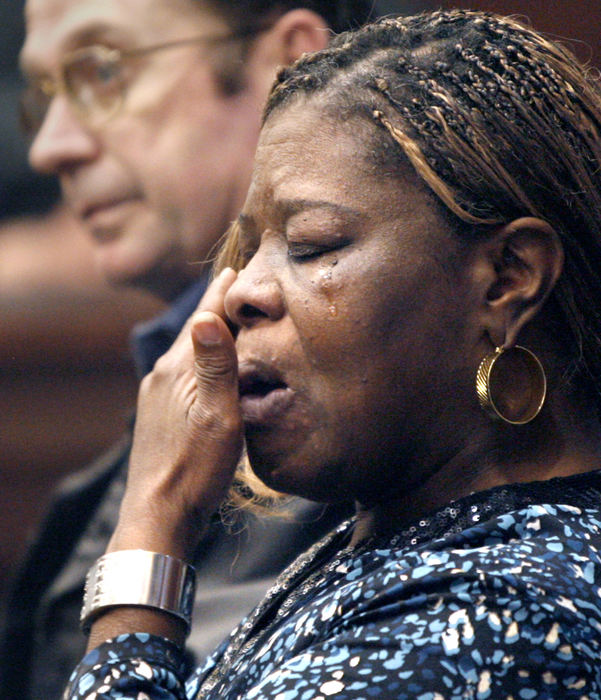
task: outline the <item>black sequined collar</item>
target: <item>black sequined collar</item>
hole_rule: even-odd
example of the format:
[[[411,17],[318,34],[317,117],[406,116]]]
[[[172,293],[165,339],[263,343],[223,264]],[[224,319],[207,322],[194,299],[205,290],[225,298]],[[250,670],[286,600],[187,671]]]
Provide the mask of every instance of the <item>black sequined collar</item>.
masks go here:
[[[258,648],[262,642],[303,597],[310,588],[350,558],[378,549],[399,549],[419,546],[434,540],[446,540],[477,524],[532,505],[559,504],[582,508],[593,507],[598,509],[601,499],[601,469],[568,477],[560,477],[544,481],[509,484],[474,493],[454,501],[400,531],[381,536],[375,535],[353,546],[349,544],[356,518],[348,519],[295,560],[278,578],[263,600],[234,634],[221,659],[201,687],[196,700],[201,700],[225,678],[238,659]]]

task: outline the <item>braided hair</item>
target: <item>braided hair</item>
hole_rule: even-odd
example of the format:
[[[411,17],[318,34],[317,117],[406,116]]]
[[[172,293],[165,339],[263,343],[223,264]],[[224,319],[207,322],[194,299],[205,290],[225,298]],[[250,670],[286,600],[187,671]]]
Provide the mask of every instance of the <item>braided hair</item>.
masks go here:
[[[345,112],[358,115],[375,126],[369,152],[397,162],[407,159],[447,209],[465,237],[483,236],[494,227],[528,215],[546,220],[557,231],[565,250],[565,269],[552,295],[559,310],[561,331],[570,350],[565,372],[592,388],[598,406],[601,402],[601,95],[583,68],[566,48],[552,42],[513,19],[477,11],[445,10],[398,18],[388,18],[336,37],[328,48],[304,57],[280,72],[269,96],[263,121],[299,97],[323,94],[325,108],[340,119]],[[235,235],[230,238],[230,252],[235,248]]]

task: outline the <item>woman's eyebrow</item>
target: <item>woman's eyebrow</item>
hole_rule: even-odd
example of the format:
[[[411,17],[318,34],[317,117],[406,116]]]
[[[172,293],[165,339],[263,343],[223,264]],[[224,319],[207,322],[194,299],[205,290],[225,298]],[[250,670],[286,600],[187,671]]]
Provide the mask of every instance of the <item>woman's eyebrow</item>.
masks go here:
[[[279,214],[286,218],[303,211],[314,209],[326,209],[340,215],[356,217],[360,215],[359,211],[351,207],[326,200],[317,200],[301,198],[288,198],[276,200],[275,207]]]
[[[357,218],[362,215],[359,210],[343,205],[325,200],[317,200],[301,198],[286,198],[275,201],[274,208],[277,216],[281,221],[285,221],[292,216],[301,212],[316,209],[326,209],[339,216],[344,216],[348,218]],[[237,222],[240,230],[250,232],[256,230],[256,220],[252,215],[241,212],[238,216]]]

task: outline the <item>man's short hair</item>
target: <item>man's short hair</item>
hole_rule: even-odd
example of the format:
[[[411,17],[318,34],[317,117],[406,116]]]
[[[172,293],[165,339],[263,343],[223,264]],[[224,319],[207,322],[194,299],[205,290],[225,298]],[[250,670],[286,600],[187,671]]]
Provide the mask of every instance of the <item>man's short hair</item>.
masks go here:
[[[250,29],[254,26],[261,26],[291,10],[299,8],[305,8],[313,11],[322,17],[333,31],[337,33],[351,29],[356,29],[369,20],[372,15],[375,2],[371,0],[235,0],[205,0],[206,5],[226,20],[231,27],[237,30]]]
[[[334,33],[360,28],[370,19],[375,4],[374,0],[235,0],[193,0],[193,2],[222,18],[234,32],[239,32],[246,36],[235,49],[231,44],[222,50],[216,49],[212,54],[211,62],[214,76],[224,95],[235,95],[246,85],[246,76],[241,68],[247,52],[253,43],[256,34],[272,25],[283,15],[291,10],[303,8],[311,10],[322,17]]]

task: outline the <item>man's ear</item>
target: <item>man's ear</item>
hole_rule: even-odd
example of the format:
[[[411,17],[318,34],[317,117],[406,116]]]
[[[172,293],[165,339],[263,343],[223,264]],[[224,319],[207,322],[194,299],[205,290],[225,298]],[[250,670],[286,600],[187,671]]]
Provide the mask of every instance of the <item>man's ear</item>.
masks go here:
[[[311,10],[299,8],[287,12],[278,19],[273,28],[274,32],[279,38],[281,54],[280,61],[281,65],[288,65],[300,57],[303,53],[312,52],[325,48],[331,39],[332,33],[325,21],[321,16]]]
[[[278,69],[293,62],[306,52],[313,52],[326,47],[330,40],[332,33],[325,21],[319,14],[307,9],[296,9],[283,13],[269,29],[258,36],[255,42],[253,51],[255,58],[254,71],[260,70],[266,77],[266,91],[270,87]]]
[[[564,258],[563,247],[555,230],[545,221],[532,217],[523,217],[499,228],[484,246],[490,274],[485,303],[485,326],[494,345],[510,347],[514,345],[521,330],[540,310],[556,283],[562,271]]]
[[[326,47],[333,33],[322,17],[313,11],[305,9],[295,9],[285,13],[268,29],[258,35],[254,41],[246,63],[246,70],[250,79],[254,84],[263,104],[279,69],[288,65],[300,57],[303,53],[316,51]]]

